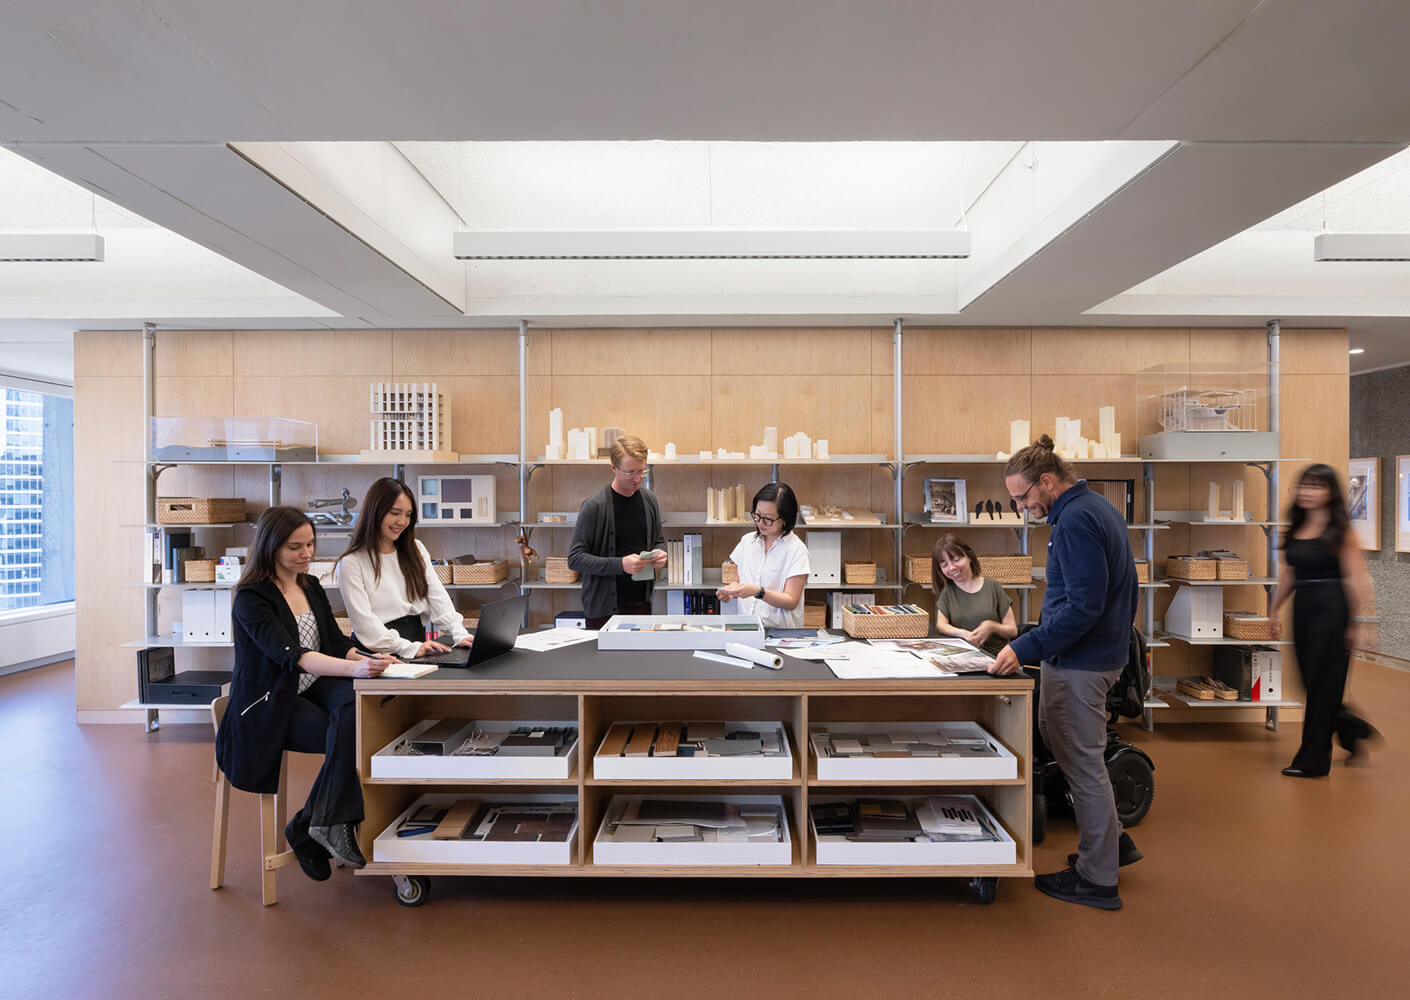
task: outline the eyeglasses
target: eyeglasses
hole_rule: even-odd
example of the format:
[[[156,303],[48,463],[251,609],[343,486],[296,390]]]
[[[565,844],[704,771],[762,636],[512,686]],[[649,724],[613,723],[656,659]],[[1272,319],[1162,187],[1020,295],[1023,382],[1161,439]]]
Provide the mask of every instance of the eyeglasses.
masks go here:
[[[755,523],[763,527],[769,527],[781,519],[762,515],[755,512],[751,512],[750,517]]]
[[[650,476],[650,467],[645,465],[641,470],[633,471],[629,471],[614,467],[614,471],[618,474],[629,479],[644,479]]]
[[[1011,498],[1015,504],[1022,505],[1026,505],[1026,498],[1033,488],[1037,485],[1037,481],[1034,481],[1020,496],[1011,496]]]

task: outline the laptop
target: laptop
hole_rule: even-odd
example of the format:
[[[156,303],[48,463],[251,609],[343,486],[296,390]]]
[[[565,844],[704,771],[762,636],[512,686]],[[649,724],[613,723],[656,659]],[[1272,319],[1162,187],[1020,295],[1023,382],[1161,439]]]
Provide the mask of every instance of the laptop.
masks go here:
[[[529,596],[523,595],[485,604],[480,610],[479,622],[471,648],[456,647],[445,653],[430,654],[408,660],[408,663],[471,668],[513,649],[527,610]]]

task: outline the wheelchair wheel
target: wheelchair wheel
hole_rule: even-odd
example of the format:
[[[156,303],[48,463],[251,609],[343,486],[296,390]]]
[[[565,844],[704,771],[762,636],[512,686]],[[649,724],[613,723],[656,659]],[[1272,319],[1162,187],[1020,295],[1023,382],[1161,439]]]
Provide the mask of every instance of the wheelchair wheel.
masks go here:
[[[1154,785],[1153,770],[1147,760],[1138,753],[1125,753],[1108,762],[1107,766],[1115,800],[1117,812],[1123,826],[1129,827],[1138,825],[1152,807],[1154,795]]]

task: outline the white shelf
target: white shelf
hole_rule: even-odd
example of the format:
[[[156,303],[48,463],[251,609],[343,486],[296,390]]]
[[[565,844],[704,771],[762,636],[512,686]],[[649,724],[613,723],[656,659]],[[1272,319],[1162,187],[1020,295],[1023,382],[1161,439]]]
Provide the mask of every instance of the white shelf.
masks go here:
[[[151,466],[267,466],[364,465],[370,467],[378,467],[395,465],[424,466],[486,465],[493,464],[518,465],[520,460],[517,454],[462,454],[458,460],[445,462],[412,462],[395,459],[363,459],[360,454],[343,454],[321,453],[316,460],[282,460],[278,459],[250,460],[177,460],[173,459],[131,460],[118,460],[127,463],[145,464]]]
[[[1179,703],[1181,707],[1202,708],[1223,708],[1227,709],[1242,708],[1299,708],[1304,706],[1300,701],[1286,699],[1253,701],[1235,700],[1203,700],[1188,696],[1175,690],[1175,680],[1171,678],[1159,678],[1156,682],[1157,691],[1167,699]]]
[[[1143,589],[1167,589],[1168,583],[1163,579],[1158,579],[1156,582],[1138,583],[1138,588]],[[1032,572],[1035,581],[1046,582],[1046,567],[1035,567]]]
[[[119,527],[128,528],[160,529],[167,530],[187,530],[195,528],[227,528],[252,526],[255,522],[247,520],[239,522],[200,523],[182,524],[148,522],[144,523],[128,523],[120,524]]]
[[[161,583],[127,584],[122,586],[126,589],[138,588],[150,590],[159,589],[184,590],[205,589],[231,589],[237,585],[232,582],[211,582],[209,583]]]
[[[788,459],[781,457],[776,459],[718,458],[703,459],[698,456],[683,455],[675,459],[656,458],[649,461],[648,465],[654,471],[667,467],[748,466],[846,466],[887,464],[890,460],[883,454],[839,454],[826,459]],[[609,464],[609,459],[551,459],[541,457],[524,463],[540,466],[599,466]]]
[[[1174,640],[1190,645],[1229,646],[1291,646],[1292,642],[1288,640],[1244,640],[1221,637],[1217,638],[1202,638],[1189,637],[1171,633],[1159,633],[1158,638],[1168,640]]]
[[[133,699],[118,706],[119,710],[181,710],[208,711],[210,703],[193,702],[177,703],[143,703],[137,699]]]
[[[907,465],[925,464],[930,465],[1006,465],[1009,459],[998,459],[992,454],[917,454],[903,456],[903,463]],[[1136,455],[1124,455],[1118,458],[1092,459],[1067,459],[1068,463],[1075,465],[1128,464],[1133,463],[1138,464],[1145,461]]]
[[[1187,580],[1182,578],[1165,576],[1157,579],[1168,585],[1180,585],[1200,587],[1251,586],[1267,586],[1276,584],[1278,579],[1271,577],[1252,577],[1230,580]]]
[[[180,648],[233,648],[233,642],[211,642],[187,641],[179,637],[169,634],[158,636],[152,636],[142,639],[122,643],[122,648],[140,648],[157,647]]]
[[[1030,529],[1041,526],[1045,526],[1045,522],[1029,521],[1018,523],[1004,523],[987,521],[980,517],[974,520],[967,520],[963,522],[932,522],[928,515],[923,513],[908,513],[904,515],[904,522],[909,525],[947,529],[1002,529],[1017,530]]]

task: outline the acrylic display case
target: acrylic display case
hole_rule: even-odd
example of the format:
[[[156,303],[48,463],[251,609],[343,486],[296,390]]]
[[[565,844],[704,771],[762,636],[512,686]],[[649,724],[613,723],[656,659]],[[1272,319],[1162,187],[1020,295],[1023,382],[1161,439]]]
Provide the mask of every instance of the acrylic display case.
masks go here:
[[[231,462],[244,463],[316,461],[318,452],[318,428],[316,423],[279,417],[153,417],[151,421],[151,459],[158,461],[183,462]]]

